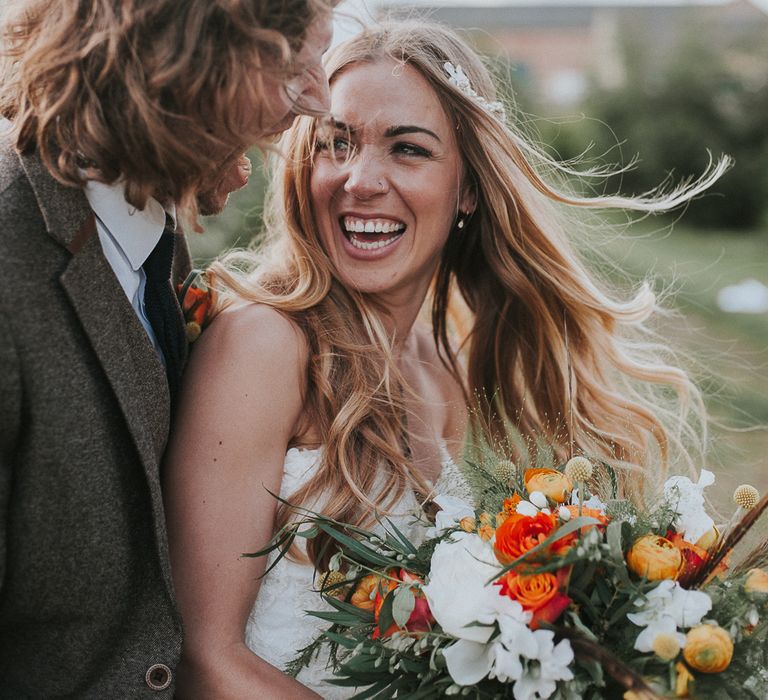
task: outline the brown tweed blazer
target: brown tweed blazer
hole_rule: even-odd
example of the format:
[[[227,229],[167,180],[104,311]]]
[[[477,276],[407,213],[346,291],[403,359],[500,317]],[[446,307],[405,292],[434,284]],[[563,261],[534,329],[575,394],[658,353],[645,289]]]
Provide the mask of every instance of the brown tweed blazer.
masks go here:
[[[34,154],[20,156],[4,137],[0,137],[0,566],[0,698],[39,698],[59,696],[93,698],[173,697],[173,681],[163,690],[168,675],[160,663],[173,670],[179,657],[182,634],[170,577],[159,468],[169,429],[169,395],[163,367],[103,253],[83,191],[64,187],[54,180]],[[187,245],[174,263],[179,279],[189,270]]]

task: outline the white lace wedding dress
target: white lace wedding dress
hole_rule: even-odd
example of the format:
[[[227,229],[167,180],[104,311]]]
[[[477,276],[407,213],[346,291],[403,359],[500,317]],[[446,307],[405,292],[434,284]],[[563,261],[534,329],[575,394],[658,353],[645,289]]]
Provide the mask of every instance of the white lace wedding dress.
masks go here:
[[[309,615],[305,611],[331,609],[316,589],[313,566],[283,558],[263,579],[246,626],[246,644],[256,654],[281,670],[328,627],[329,623]],[[286,455],[280,495],[286,499],[311,477],[320,464],[321,449],[305,450],[291,448]],[[354,689],[333,686],[324,682],[333,674],[326,666],[328,657],[322,653],[298,674],[298,680],[327,700],[346,699],[355,693]],[[441,473],[434,487],[434,494],[446,494],[471,500],[469,486],[443,446],[443,461]],[[413,536],[414,517],[419,507],[413,492],[407,491],[393,513],[387,517],[405,534]],[[268,563],[272,563],[277,554],[272,553]]]

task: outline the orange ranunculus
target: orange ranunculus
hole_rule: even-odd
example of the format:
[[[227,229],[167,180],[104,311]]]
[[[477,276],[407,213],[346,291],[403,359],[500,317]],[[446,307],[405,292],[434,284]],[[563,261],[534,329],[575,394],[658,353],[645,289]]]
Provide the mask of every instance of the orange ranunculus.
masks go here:
[[[527,469],[524,475],[524,479],[525,487],[529,494],[535,491],[541,492],[548,498],[560,503],[566,502],[573,489],[573,484],[566,475],[559,471],[551,469]]]
[[[653,581],[665,579],[676,579],[682,570],[684,563],[683,556],[680,550],[667,538],[660,536],[649,534],[637,539],[627,553],[626,558],[629,569],[638,576]]]
[[[515,571],[508,572],[495,583],[502,588],[499,593],[519,602],[523,608],[533,614],[530,624],[531,629],[537,629],[542,622],[552,623],[556,621],[572,600],[562,590],[568,578],[569,572],[569,566],[559,570],[556,575],[546,572],[519,573]]]
[[[376,597],[374,603],[374,618],[376,626],[372,635],[373,639],[390,637],[397,631],[416,633],[429,630],[434,621],[428,602],[420,588],[411,588],[415,601],[414,608],[404,627],[399,627],[394,621],[383,634],[378,626],[381,609],[387,596],[402,582],[408,584],[423,584],[423,580],[417,576],[401,568],[398,573],[392,573],[397,580],[386,580],[376,588]]]
[[[380,585],[385,586],[391,583],[387,578],[374,574],[370,574],[363,577],[358,583],[352,595],[350,602],[355,606],[362,609],[370,611],[374,611],[375,605],[375,597]]]
[[[753,568],[748,571],[744,585],[745,592],[752,594],[764,594],[768,593],[768,571],[758,568]]]
[[[527,516],[516,514],[509,517],[497,528],[494,548],[497,559],[504,565],[509,564],[542,542],[558,529],[558,519],[556,515],[541,512],[534,516]],[[575,538],[575,534],[570,534],[552,543],[547,550],[551,553],[558,554],[563,552],[569,548]]]
[[[723,671],[729,666],[732,659],[734,648],[733,642],[727,631],[717,625],[701,624],[688,631],[683,654],[688,665],[695,670],[705,673],[719,673]]]

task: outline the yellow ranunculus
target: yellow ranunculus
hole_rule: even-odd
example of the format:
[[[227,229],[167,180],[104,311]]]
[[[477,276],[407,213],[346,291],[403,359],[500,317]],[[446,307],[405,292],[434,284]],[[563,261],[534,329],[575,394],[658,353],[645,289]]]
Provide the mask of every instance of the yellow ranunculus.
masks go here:
[[[689,689],[690,683],[694,680],[694,676],[690,672],[683,662],[677,662],[676,667],[677,674],[675,686],[675,697],[685,698],[689,697]]]
[[[668,539],[660,536],[648,534],[638,538],[627,553],[627,563],[630,570],[638,576],[652,581],[667,579],[676,579],[683,565],[683,558],[679,549]]]
[[[558,503],[563,503],[569,498],[573,489],[573,485],[570,479],[564,473],[551,469],[527,469],[524,476],[525,487],[529,494],[537,491],[542,493],[548,498],[553,500]]]
[[[748,593],[759,593],[764,594],[768,593],[768,571],[757,568],[753,568],[748,573],[744,585],[744,590]]]
[[[462,530],[469,533],[474,532],[476,525],[475,518],[471,516],[466,516],[460,520],[459,524]]]
[[[705,673],[719,673],[725,670],[730,664],[733,653],[733,643],[728,633],[722,628],[716,625],[700,624],[689,631],[686,637],[686,642],[683,654],[688,665],[695,670]]]

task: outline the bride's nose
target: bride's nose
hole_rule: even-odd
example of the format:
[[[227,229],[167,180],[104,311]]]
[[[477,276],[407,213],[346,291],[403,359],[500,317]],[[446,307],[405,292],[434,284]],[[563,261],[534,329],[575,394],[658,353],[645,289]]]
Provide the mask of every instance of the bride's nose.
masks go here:
[[[361,153],[353,157],[346,165],[346,179],[344,183],[344,191],[359,199],[368,199],[382,194],[386,194],[389,190],[389,180],[385,171],[378,159],[372,156]]]

